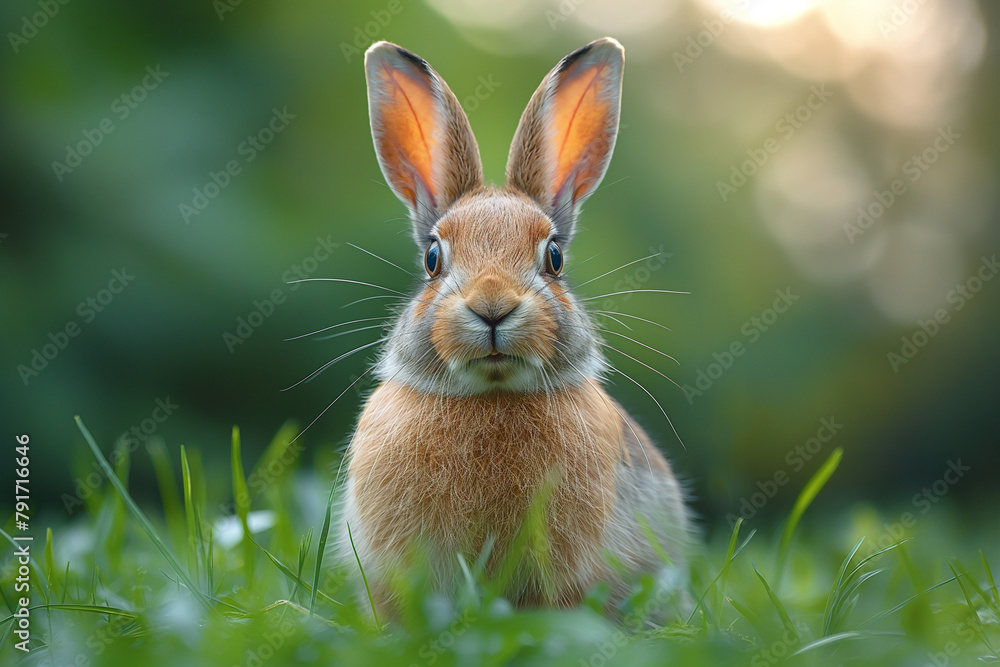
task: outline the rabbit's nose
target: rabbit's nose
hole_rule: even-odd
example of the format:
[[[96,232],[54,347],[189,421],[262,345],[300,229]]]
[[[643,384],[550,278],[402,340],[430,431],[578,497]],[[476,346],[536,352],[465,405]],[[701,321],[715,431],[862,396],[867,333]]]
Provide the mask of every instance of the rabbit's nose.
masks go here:
[[[499,304],[490,304],[494,307],[477,308],[470,305],[469,309],[492,329],[494,329],[512,313],[517,307],[519,303],[507,304],[497,307]]]
[[[466,293],[465,306],[493,330],[520,305],[522,299],[509,281],[500,276],[492,275],[486,275],[473,282]]]

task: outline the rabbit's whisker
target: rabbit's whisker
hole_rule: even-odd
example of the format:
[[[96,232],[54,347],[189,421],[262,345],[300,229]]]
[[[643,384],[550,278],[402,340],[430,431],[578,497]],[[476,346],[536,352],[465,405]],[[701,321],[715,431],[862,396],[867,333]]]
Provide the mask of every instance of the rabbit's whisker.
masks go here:
[[[636,362],[664,378],[683,391],[683,388],[674,380],[660,371],[646,363],[619,349],[611,345],[602,342],[600,345],[616,352]]]
[[[689,295],[691,292],[683,291],[664,290],[654,289],[637,289],[635,290],[626,290],[588,297],[580,299],[578,301],[585,302],[607,297],[637,293],[653,293],[676,294],[682,294]]]
[[[564,271],[562,275],[568,275],[580,267],[586,264],[601,255],[599,253],[591,256],[587,259],[575,264]]]
[[[592,278],[574,287],[577,289],[598,280],[637,263],[656,257],[660,256],[661,253],[657,252],[635,260],[631,261],[604,273],[594,278]]]
[[[609,315],[615,315],[629,318],[641,321],[661,328],[667,331],[672,331],[672,329],[654,321],[627,313],[616,311],[600,310],[592,309],[588,312]]]
[[[661,355],[679,365],[679,362],[672,356],[626,335],[608,329],[598,328],[596,329],[602,333],[615,335],[630,341],[647,349]]]
[[[391,295],[375,295],[358,299],[341,306],[341,310],[348,307],[365,301],[379,299],[394,299],[399,302],[406,302],[407,300],[403,298]]]
[[[346,244],[377,259],[405,273],[416,280],[417,276],[397,264],[366,249],[349,242]]]
[[[294,284],[306,282],[333,282],[360,285],[378,289],[398,295],[404,299],[416,301],[430,305],[434,305],[429,302],[423,301],[403,292],[383,286],[367,282],[348,279],[334,278],[309,278],[291,281],[286,284]]]
[[[633,331],[633,328],[621,320],[614,316],[602,312],[597,316],[612,320],[630,331]]]
[[[561,276],[567,276],[576,269],[599,256],[599,254],[596,254],[583,261],[569,268],[562,272]],[[534,290],[534,295],[540,295],[543,290],[547,287],[549,283],[545,283],[540,287]],[[549,301],[553,297],[546,297],[544,301]]]
[[[607,512],[607,501],[604,492],[603,476],[601,472],[601,468],[595,440],[591,435],[579,405],[573,397],[572,392],[565,392],[567,397],[573,406],[576,416],[577,421],[584,435],[584,461],[585,465],[584,480],[589,479],[589,458],[592,453],[593,455],[598,476],[598,481],[599,485],[602,490],[601,494],[603,510]],[[560,434],[564,434],[565,432],[561,425],[561,418],[558,417],[558,410],[557,413],[557,425]],[[620,453],[623,449],[623,445],[620,437]],[[619,428],[619,436],[622,435]],[[542,367],[544,372],[544,363]]]
[[[618,373],[635,384],[653,400],[667,421],[671,429],[681,445],[686,451],[686,448],[671,420],[662,406],[652,393],[647,390],[643,385],[630,376],[613,365],[609,363],[608,365],[610,369]]]
[[[566,353],[561,350],[557,341],[555,348],[563,358],[565,362],[586,380],[598,393],[609,407],[611,407],[618,415],[622,422],[626,424],[637,441],[641,443],[641,440],[634,430],[631,424],[612,402],[609,401],[601,388],[593,382],[593,380],[583,373],[571,362]],[[623,434],[620,428],[618,428],[619,435],[620,455],[623,461],[626,457],[625,455]],[[651,468],[650,473],[652,474]]]
[[[373,364],[338,396],[332,403],[317,416],[309,426],[316,422],[322,415],[332,407],[334,403],[349,390],[359,381],[378,366],[378,362]],[[357,434],[356,428],[350,439],[343,449],[343,454],[340,461],[334,482],[335,486],[340,487],[340,474],[345,460]],[[388,381],[392,380],[398,372],[390,377]]]
[[[382,343],[384,339],[380,338],[379,339],[356,348],[339,356],[328,362],[312,373],[298,382],[282,390],[287,391],[301,384],[310,380],[322,372],[336,363],[356,353],[373,346]]]
[[[372,321],[379,320],[384,321],[388,320],[388,317],[373,317],[369,318],[363,318],[330,326],[308,333],[299,335],[284,339],[286,342],[303,338],[315,335],[332,329],[368,321]]]
[[[316,338],[317,341],[331,339],[373,329],[383,329],[387,328],[387,324],[377,324],[353,329],[328,335]]]
[[[286,284],[294,284],[308,282],[336,282],[360,285],[379,289],[399,295],[403,297],[409,297],[406,293],[379,285],[371,283],[349,279],[335,278],[307,278],[290,281]]]
[[[398,269],[416,280],[420,280],[420,283],[432,289],[439,294],[441,293],[434,284],[430,281],[420,278],[411,272],[395,263],[368,250],[349,242],[348,245],[377,259],[393,267]]]
[[[297,440],[307,431],[343,396],[356,384],[363,378],[369,374],[375,368],[377,364],[372,364],[368,369],[357,378],[346,388],[322,411],[288,444],[294,443]]]

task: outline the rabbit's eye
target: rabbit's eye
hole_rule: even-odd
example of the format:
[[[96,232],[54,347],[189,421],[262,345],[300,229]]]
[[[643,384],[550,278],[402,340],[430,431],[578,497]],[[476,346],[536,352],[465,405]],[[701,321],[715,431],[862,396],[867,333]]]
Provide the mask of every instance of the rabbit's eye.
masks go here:
[[[548,271],[554,275],[558,275],[563,267],[563,257],[562,252],[558,244],[554,241],[549,241],[546,254],[546,262]]]
[[[433,241],[428,247],[425,254],[425,267],[430,277],[436,277],[440,272],[442,263],[440,246],[438,241]]]

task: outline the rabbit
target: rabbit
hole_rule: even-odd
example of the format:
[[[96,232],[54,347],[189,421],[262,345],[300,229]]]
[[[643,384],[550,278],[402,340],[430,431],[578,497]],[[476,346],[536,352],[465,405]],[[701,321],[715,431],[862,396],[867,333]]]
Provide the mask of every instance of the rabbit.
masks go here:
[[[478,147],[467,118],[453,92],[423,58],[387,41],[373,44],[364,55],[371,128],[380,169],[393,192],[408,208],[426,279],[399,312],[373,370],[379,384],[366,401],[345,455],[346,477],[340,497],[341,557],[359,561],[377,607],[391,608],[396,573],[411,565],[419,544],[436,589],[454,593],[462,577],[460,554],[470,564],[485,552],[487,574],[514,556],[502,594],[516,607],[572,607],[603,581],[620,600],[639,575],[683,574],[692,533],[684,493],[668,462],[640,427],[600,386],[606,367],[594,323],[562,276],[580,207],[600,184],[611,158],[618,130],[624,50],[616,40],[604,37],[565,56],[540,84],[522,115],[510,149],[504,187],[485,185]],[[523,529],[533,515],[540,537],[525,539]]]

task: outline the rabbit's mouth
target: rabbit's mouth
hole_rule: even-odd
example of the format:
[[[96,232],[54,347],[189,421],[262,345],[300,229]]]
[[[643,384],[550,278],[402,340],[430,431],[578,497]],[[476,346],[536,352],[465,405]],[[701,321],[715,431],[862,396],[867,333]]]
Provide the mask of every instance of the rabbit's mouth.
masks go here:
[[[503,384],[516,374],[523,360],[517,356],[497,351],[494,351],[486,355],[473,359],[469,365],[469,370],[479,377],[489,385]]]
[[[478,357],[472,360],[472,363],[494,371],[513,365],[520,359],[514,355],[503,353],[498,351],[494,351],[486,355]]]

